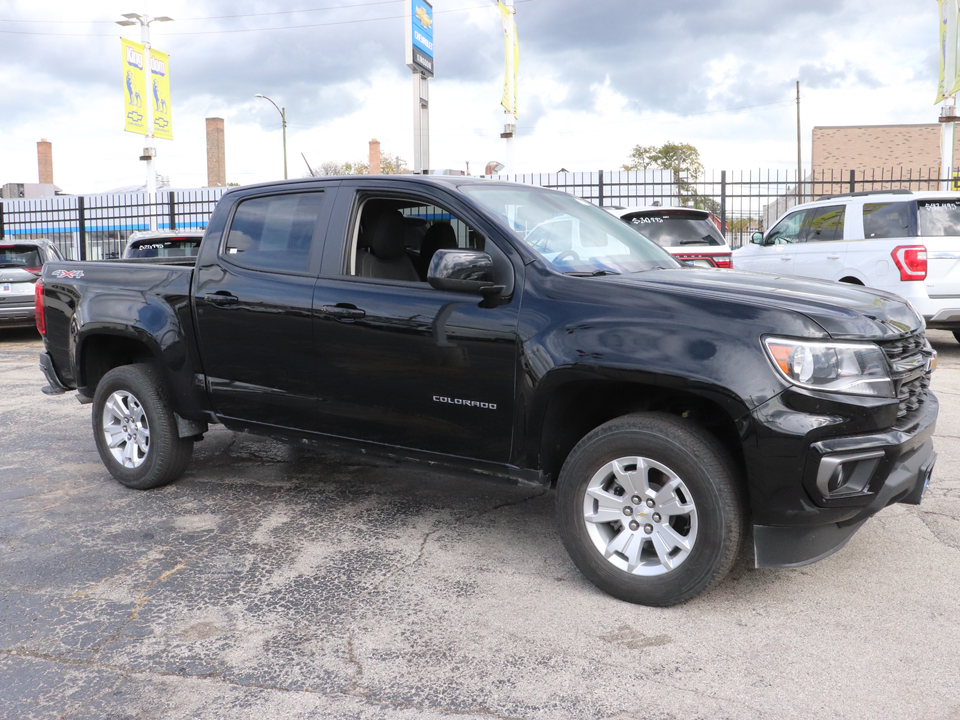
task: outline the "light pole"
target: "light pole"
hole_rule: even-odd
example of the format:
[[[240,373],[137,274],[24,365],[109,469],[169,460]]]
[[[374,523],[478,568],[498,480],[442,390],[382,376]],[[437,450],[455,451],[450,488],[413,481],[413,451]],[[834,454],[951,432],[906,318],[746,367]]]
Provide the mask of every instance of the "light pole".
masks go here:
[[[156,175],[153,164],[153,158],[156,156],[153,113],[153,106],[149,99],[149,88],[145,88],[147,115],[147,132],[148,147],[144,149],[141,159],[147,162],[147,181],[146,186],[148,197],[148,202],[154,202],[156,191]],[[173,21],[171,17],[163,16],[154,18],[146,14],[129,13],[121,15],[127,20],[115,21],[120,26],[132,26],[139,23],[141,27],[141,41],[145,50],[145,56],[147,77],[150,78],[150,25],[153,21],[166,22]],[[151,229],[156,231],[156,219],[155,214],[151,212],[150,221]]]
[[[287,160],[286,133],[287,122],[285,115],[285,108],[280,108],[271,98],[259,93],[254,96],[270,101],[281,115],[282,122],[283,140],[284,170],[284,179],[288,179]]]

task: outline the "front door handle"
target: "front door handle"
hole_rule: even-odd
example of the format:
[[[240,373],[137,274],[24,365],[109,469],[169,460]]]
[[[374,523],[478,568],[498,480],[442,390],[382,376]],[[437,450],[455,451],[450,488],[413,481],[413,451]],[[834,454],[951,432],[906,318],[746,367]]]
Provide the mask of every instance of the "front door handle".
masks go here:
[[[319,311],[323,316],[327,316],[339,320],[353,320],[365,318],[365,311],[354,306],[346,304],[338,304],[336,305],[325,305],[320,307]]]
[[[210,293],[203,296],[203,300],[210,304],[221,306],[237,304],[238,300],[237,297],[229,293]]]
[[[792,260],[792,256],[781,256],[780,259],[782,261],[788,261]]]
[[[838,255],[827,255],[826,258],[829,259],[833,260],[840,259],[840,256]]]

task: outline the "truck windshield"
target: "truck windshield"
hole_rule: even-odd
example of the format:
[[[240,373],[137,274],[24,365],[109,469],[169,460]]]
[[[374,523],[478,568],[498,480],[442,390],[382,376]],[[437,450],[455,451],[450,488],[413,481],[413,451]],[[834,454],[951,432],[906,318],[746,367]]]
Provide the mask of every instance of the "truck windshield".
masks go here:
[[[656,268],[673,268],[682,266],[671,255],[607,212],[572,195],[540,188],[491,183],[463,185],[459,189],[478,205],[502,220],[515,237],[536,253],[553,269],[559,272],[578,275],[622,274],[640,272]]]

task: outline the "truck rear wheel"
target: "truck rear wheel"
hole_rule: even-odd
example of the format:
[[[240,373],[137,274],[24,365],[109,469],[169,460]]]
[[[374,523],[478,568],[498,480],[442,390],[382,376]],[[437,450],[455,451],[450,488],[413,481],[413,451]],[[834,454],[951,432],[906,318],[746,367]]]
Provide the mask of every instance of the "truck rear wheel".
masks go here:
[[[144,364],[117,367],[107,373],[98,384],[93,400],[92,419],[94,437],[101,460],[112,475],[125,486],[136,489],[149,489],[173,482],[183,473],[192,456],[193,440],[179,437],[175,415],[171,408],[160,373],[155,367]]]
[[[560,534],[570,556],[583,575],[603,591],[625,601],[654,606],[671,606],[691,599],[725,577],[737,558],[744,533],[745,510],[734,461],[715,438],[691,423],[671,415],[651,413],[622,416],[595,429],[578,443],[564,464],[558,480],[557,507]]]

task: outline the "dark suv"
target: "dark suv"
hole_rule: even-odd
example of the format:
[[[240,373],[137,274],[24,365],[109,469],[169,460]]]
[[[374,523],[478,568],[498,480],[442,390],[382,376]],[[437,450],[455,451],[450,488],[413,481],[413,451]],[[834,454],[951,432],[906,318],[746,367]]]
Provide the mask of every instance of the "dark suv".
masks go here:
[[[0,239],[0,328],[19,327],[28,327],[35,323],[35,284],[41,273],[44,263],[54,260],[64,260],[63,256],[55,245],[48,239],[32,239],[9,242]]]

